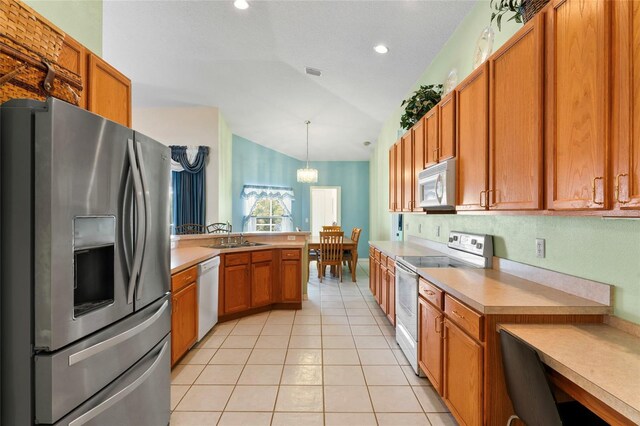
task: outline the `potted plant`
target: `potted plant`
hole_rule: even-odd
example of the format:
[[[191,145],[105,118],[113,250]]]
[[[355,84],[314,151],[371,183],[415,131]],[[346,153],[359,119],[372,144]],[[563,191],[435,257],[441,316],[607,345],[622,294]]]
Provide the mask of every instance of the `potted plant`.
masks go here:
[[[491,17],[491,24],[495,20],[499,30],[501,30],[501,24],[503,16],[508,13],[513,15],[507,20],[510,21],[514,20],[518,23],[525,23],[528,21],[550,1],[548,0],[490,0],[490,6],[493,10]]]
[[[400,106],[405,107],[405,111],[400,120],[400,124],[403,129],[409,129],[432,108],[439,102],[442,96],[443,84],[422,85],[409,99],[404,100]]]

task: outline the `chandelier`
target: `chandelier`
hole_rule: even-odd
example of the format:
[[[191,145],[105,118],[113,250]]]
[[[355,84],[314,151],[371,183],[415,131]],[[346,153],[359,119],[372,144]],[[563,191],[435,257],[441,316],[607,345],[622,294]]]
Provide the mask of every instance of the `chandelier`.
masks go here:
[[[316,183],[318,180],[318,170],[309,167],[309,127],[310,121],[306,120],[305,123],[307,127],[306,150],[306,167],[297,170],[297,181],[304,183]]]

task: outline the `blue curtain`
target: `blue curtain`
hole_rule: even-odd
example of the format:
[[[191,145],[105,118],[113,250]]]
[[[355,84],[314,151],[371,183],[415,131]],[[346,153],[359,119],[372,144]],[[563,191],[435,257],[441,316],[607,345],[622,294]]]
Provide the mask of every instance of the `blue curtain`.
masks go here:
[[[206,160],[209,151],[209,147],[199,146],[198,151],[193,163],[190,163],[187,156],[187,146],[170,146],[172,160],[180,164],[184,170],[179,172],[172,170],[173,206],[173,222],[174,226],[178,226],[186,224],[194,224],[205,225],[205,170]]]

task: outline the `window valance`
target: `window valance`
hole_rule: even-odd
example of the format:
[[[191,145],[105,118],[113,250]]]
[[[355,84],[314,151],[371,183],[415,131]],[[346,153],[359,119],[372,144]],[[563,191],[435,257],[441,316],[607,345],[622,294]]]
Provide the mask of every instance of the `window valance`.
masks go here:
[[[279,200],[295,200],[293,188],[289,187],[268,186],[256,185],[244,185],[241,195],[242,198],[246,200],[250,199],[259,200],[265,198],[271,198]]]
[[[193,147],[170,145],[171,153],[171,167],[172,171],[179,172],[185,171],[189,173],[198,173],[205,167],[207,158],[209,151],[209,147],[203,146]]]

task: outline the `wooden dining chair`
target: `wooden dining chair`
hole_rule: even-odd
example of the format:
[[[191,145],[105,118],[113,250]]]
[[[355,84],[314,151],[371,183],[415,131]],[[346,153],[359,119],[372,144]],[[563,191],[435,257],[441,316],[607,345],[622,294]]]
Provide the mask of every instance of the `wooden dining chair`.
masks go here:
[[[327,225],[322,227],[322,232],[337,232],[342,231],[341,226],[337,225]]]
[[[343,248],[344,232],[320,232],[320,250],[318,254],[318,258],[319,278],[321,283],[324,275],[325,269],[328,266],[335,266],[338,271],[340,282],[342,282],[342,270]]]
[[[360,228],[354,227],[351,236],[351,240],[354,241],[354,249],[350,250],[344,250],[343,257],[343,265],[345,264],[347,265],[352,276],[353,279],[354,273],[357,263],[358,258],[357,249],[358,243],[362,229]]]

